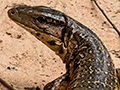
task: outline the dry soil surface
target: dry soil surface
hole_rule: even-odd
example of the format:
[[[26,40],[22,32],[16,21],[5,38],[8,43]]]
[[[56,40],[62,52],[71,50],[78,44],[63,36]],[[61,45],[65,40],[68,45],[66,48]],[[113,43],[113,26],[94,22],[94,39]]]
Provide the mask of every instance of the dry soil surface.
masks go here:
[[[107,48],[114,62],[116,68],[120,68],[120,39],[118,35],[112,27],[107,21],[98,9],[91,1],[92,0],[0,0],[0,52],[0,78],[4,79],[5,81],[11,85],[17,90],[24,90],[24,87],[34,87],[39,86],[41,89],[47,83],[51,81],[61,75],[65,73],[65,65],[63,64],[61,59],[52,51],[47,47],[40,41],[38,40],[33,36],[15,23],[11,20],[9,18],[7,15],[7,12],[10,7],[6,8],[6,6],[12,6],[13,3],[22,4],[22,3],[33,6],[48,6],[50,7],[61,11],[90,28],[93,32],[95,32],[102,41]],[[120,31],[120,0],[98,0],[98,3],[103,10],[104,10],[107,15]],[[7,90],[7,89],[0,84],[0,90]]]

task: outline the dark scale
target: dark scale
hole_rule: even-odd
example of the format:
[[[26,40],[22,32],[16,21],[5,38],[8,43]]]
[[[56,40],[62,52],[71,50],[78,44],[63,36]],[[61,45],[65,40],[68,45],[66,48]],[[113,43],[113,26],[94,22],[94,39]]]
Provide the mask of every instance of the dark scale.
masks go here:
[[[40,36],[40,33],[36,33],[36,36]]]
[[[117,80],[117,78],[115,68],[112,60],[107,50],[95,33],[94,33],[89,29],[87,27],[68,16],[61,12],[44,6],[35,6],[35,7],[24,5],[19,5],[14,7],[8,11],[8,16],[14,21],[23,25],[21,26],[25,28],[28,27],[27,31],[34,35],[37,38],[45,44],[57,54],[63,61],[66,65],[66,73],[58,78],[47,84],[44,88],[44,90],[118,90],[119,84]]]

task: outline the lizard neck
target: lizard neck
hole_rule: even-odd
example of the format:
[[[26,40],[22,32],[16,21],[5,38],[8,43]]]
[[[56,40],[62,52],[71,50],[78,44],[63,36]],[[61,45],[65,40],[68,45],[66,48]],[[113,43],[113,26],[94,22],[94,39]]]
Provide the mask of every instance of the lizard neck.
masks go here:
[[[80,73],[81,72],[84,73],[86,71],[92,72],[93,70],[98,69],[104,73],[105,72],[111,72],[109,73],[115,75],[114,65],[112,64],[113,62],[107,50],[101,41],[93,32],[83,25],[72,19],[68,17],[68,26],[70,30],[71,28],[71,34],[69,38],[67,37],[65,37],[69,39],[66,39],[66,44],[65,44],[67,48],[67,52],[64,62],[66,63],[66,67],[69,72],[70,70],[71,77],[74,77],[71,75],[77,75],[73,73],[76,73],[78,69]],[[92,68],[91,71],[88,69]],[[66,36],[68,36],[67,34]],[[66,31],[67,33],[67,30]]]

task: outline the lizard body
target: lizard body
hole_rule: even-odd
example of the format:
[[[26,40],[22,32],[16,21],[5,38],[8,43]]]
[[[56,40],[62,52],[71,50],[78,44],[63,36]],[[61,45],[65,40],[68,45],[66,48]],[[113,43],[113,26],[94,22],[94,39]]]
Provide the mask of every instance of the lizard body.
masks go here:
[[[97,36],[97,35],[90,30],[90,29],[63,13],[59,11],[43,6],[33,6],[35,7],[24,5],[19,5],[14,7],[8,11],[8,16],[14,21],[21,26],[25,28],[29,32],[35,36],[35,37],[41,41],[51,49],[61,58],[66,65],[66,68],[67,72],[62,76],[56,79],[48,84],[44,87],[44,90],[117,90],[119,85],[117,80],[115,68],[112,60],[107,50],[101,41]]]

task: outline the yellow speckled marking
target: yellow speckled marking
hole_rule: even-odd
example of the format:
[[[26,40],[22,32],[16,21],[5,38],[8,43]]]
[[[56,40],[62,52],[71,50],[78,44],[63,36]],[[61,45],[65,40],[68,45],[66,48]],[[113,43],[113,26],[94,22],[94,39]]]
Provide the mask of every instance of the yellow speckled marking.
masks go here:
[[[76,84],[73,86],[76,87],[78,85]]]
[[[94,71],[90,71],[90,74],[94,73],[92,72]]]
[[[81,76],[84,77],[84,75]]]
[[[89,61],[92,61],[90,57]]]
[[[92,50],[90,50],[89,52],[91,55],[92,51]]]
[[[85,46],[81,47],[81,49],[86,49],[87,47],[88,46]]]
[[[110,66],[110,63],[108,63],[108,66]]]
[[[113,85],[113,83],[110,84]]]
[[[92,77],[89,77],[89,79],[92,79]]]
[[[115,82],[118,83],[118,82],[115,78]]]
[[[112,79],[113,79],[112,75],[111,78]]]
[[[89,70],[92,71],[92,66],[91,67],[90,65]]]
[[[82,84],[84,81],[83,79]]]
[[[106,87],[106,86],[103,82],[103,86]]]
[[[84,39],[86,38],[81,34],[78,35]]]
[[[108,72],[105,72],[105,74],[108,74]]]
[[[83,87],[83,85],[80,85],[80,87]]]
[[[84,58],[84,54],[80,54],[79,53],[80,57]]]
[[[89,85],[88,88],[91,88]]]
[[[90,81],[87,82],[90,83]]]

